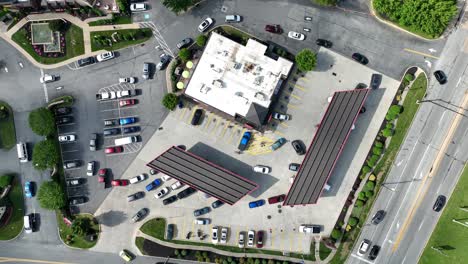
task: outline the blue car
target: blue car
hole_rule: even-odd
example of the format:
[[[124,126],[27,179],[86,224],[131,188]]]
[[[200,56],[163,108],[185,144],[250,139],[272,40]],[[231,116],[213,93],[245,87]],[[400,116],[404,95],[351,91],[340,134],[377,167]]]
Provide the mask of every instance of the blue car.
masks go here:
[[[120,125],[124,125],[131,124],[136,122],[136,118],[134,117],[128,117],[126,118],[120,118],[119,121]]]
[[[25,189],[25,194],[27,198],[32,198],[33,196],[32,183],[28,181],[26,183],[25,181],[24,191]]]
[[[146,186],[146,190],[149,191],[150,191],[161,185],[161,180],[159,179],[155,179],[155,180],[151,182],[151,183]]]
[[[246,131],[243,136],[239,144],[238,148],[240,151],[244,151],[247,147],[252,135],[251,132],[247,131]]]
[[[263,199],[261,200],[254,201],[249,203],[249,208],[254,208],[262,206],[266,203],[265,202]]]
[[[286,139],[284,138],[279,138],[272,146],[271,144],[271,148],[274,152],[276,150],[286,143]]]

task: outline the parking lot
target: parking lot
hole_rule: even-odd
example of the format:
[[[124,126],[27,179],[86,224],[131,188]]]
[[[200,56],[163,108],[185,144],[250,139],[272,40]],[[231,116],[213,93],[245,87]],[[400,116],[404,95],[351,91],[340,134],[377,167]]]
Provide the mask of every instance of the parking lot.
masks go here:
[[[353,89],[359,83],[368,83],[374,71],[334,52],[322,49],[318,55],[318,70],[300,77],[293,74],[283,90],[278,104],[274,106],[276,111],[291,115],[291,120],[280,122],[274,121],[268,131],[262,133],[253,131],[253,139],[247,150],[239,154],[237,147],[242,134],[246,129],[211,112],[205,110],[200,126],[191,126],[190,122],[195,111],[199,106],[186,102],[183,108],[178,108],[169,115],[162,125],[165,129],[156,131],[123,175],[127,179],[149,171],[146,164],[174,145],[184,145],[188,151],[238,174],[258,184],[258,189],[232,206],[224,205],[202,217],[211,219],[211,224],[206,226],[198,226],[194,224],[193,211],[210,205],[216,198],[205,198],[201,192],[166,206],[153,196],[158,190],[146,193],[145,198],[131,203],[125,202],[125,197],[138,191],[144,191],[144,186],[161,175],[150,176],[144,183],[114,189],[96,213],[104,216],[103,222],[112,221],[106,217],[115,214],[121,216],[121,223],[112,222],[111,226],[103,224],[103,239],[98,243],[96,250],[112,251],[128,243],[120,238],[121,234],[135,234],[135,226],[127,224],[129,218],[144,206],[151,212],[147,219],[157,216],[167,217],[169,223],[176,224],[176,239],[185,240],[188,233],[192,232],[191,240],[200,240],[196,235],[199,229],[210,236],[204,240],[211,241],[210,234],[212,226],[229,227],[230,232],[228,245],[236,245],[239,232],[253,230],[265,232],[265,248],[288,252],[293,251],[308,253],[313,235],[300,233],[298,229],[301,224],[313,224],[321,226],[321,232],[316,238],[329,235],[331,231],[376,134],[398,87],[398,82],[384,75],[380,88],[371,92],[365,104],[366,112],[360,115],[331,177],[328,183],[332,186],[331,190],[323,193],[317,204],[282,208],[281,203],[250,209],[247,203],[260,199],[266,200],[270,197],[288,192],[290,185],[290,178],[295,174],[287,169],[290,162],[300,163],[305,156],[298,156],[289,143],[293,140],[299,139],[309,146],[327,106],[329,98],[334,92]],[[278,137],[285,137],[289,142],[274,152],[269,147]],[[259,164],[271,167],[273,171],[267,175],[253,172],[252,167]],[[106,243],[110,239],[117,242],[114,249],[109,249]],[[162,186],[168,186],[175,181],[172,180]]]

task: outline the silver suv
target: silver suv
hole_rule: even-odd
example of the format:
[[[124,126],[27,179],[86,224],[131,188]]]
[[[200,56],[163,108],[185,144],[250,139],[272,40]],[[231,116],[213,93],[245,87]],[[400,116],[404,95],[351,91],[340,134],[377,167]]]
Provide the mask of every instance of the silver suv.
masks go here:
[[[143,66],[143,76],[142,74],[143,79],[149,79],[150,66],[148,62],[147,64],[146,61]]]

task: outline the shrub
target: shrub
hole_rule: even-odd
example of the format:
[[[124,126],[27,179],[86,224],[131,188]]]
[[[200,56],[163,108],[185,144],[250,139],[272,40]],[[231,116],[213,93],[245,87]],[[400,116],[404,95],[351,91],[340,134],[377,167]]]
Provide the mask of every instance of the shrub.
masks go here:
[[[193,0],[162,0],[162,4],[173,12],[177,14],[181,12],[181,11],[185,11],[194,3]]]
[[[362,190],[360,193],[359,191],[358,198],[358,199],[362,200],[366,200],[366,197],[364,192]]]
[[[184,48],[179,51],[178,55],[181,60],[185,62],[189,60],[191,57],[191,51],[186,48]]]
[[[374,147],[372,150],[373,154],[377,155],[381,155],[382,153],[382,148]]]
[[[129,8],[129,4],[127,0],[116,0],[116,2],[118,6],[121,13],[127,13]]]
[[[337,2],[337,0],[312,0],[316,3],[320,5],[327,6],[335,6]]]
[[[393,123],[389,122],[387,122],[385,127],[388,129],[393,129]]]
[[[353,227],[357,225],[359,223],[359,219],[355,217],[351,217],[348,222],[349,225]]]
[[[370,159],[366,161],[366,163],[369,167],[373,168],[375,165],[375,161],[374,161]]]
[[[374,194],[375,193],[371,190],[367,190],[365,193],[365,196],[368,198],[372,197]]]
[[[408,73],[404,76],[404,80],[405,79],[410,82],[414,80],[415,79],[414,75]]]
[[[367,166],[363,166],[362,171],[365,175],[366,174],[370,172],[371,170],[371,168]]]
[[[208,252],[204,251],[203,250],[202,255],[204,258],[208,258],[209,256],[208,257]]]
[[[339,230],[335,228],[335,229],[332,230],[330,237],[334,240],[338,240],[341,236],[342,232]]]
[[[233,258],[232,260],[232,257],[229,256],[227,259],[228,262],[232,262]]]
[[[32,111],[29,115],[28,119],[29,125],[32,131],[36,134],[42,136],[49,136],[54,134],[56,129],[54,116],[52,112],[48,109],[42,107]]]
[[[369,189],[367,190],[373,190],[375,186],[375,182],[373,181],[369,181],[366,183],[366,187]]]
[[[204,47],[206,44],[208,37],[205,35],[199,35],[196,39],[196,44],[200,47]]]
[[[266,259],[262,259],[261,263],[264,264],[268,264],[268,261]]]
[[[304,72],[312,71],[316,66],[317,60],[316,55],[312,50],[308,49],[303,49],[296,55],[295,59],[298,69]]]
[[[392,121],[392,120],[396,119],[397,115],[393,113],[388,112],[386,115],[385,119],[388,121]]]
[[[361,174],[359,177],[360,181],[361,180],[365,179],[366,175],[365,174]]]
[[[176,106],[178,101],[178,97],[176,94],[172,93],[168,93],[163,97],[162,104],[169,110],[174,110]]]
[[[355,207],[361,207],[366,203],[362,200],[357,200],[355,204]]]
[[[80,236],[85,236],[88,234],[89,234],[91,227],[91,222],[89,218],[76,218],[72,223],[71,229],[72,229],[73,234]]]
[[[67,25],[64,21],[59,19],[60,20],[53,20],[48,22],[49,29],[55,32],[56,31],[58,31],[62,32],[66,30]]]
[[[46,140],[38,142],[34,147],[32,155],[33,153],[32,161],[35,168],[42,171],[48,168],[52,168],[59,162],[60,158],[60,152],[56,141],[52,140]]]
[[[8,118],[10,113],[7,107],[6,107],[2,105],[1,107],[0,105],[0,120],[4,120]]]
[[[378,161],[380,156],[376,154],[373,154],[370,159],[371,161],[376,162]]]
[[[374,144],[374,146],[379,148],[383,148],[383,146],[384,146],[382,142],[378,141],[377,140]]]
[[[13,175],[12,175],[6,174],[8,175],[4,175],[0,176],[0,188],[3,188],[11,184],[11,183],[13,179]]]
[[[389,112],[394,114],[397,115],[401,113],[402,111],[402,107],[399,105],[392,105],[389,110]]]
[[[369,181],[375,181],[376,180],[376,176],[373,174],[372,173],[369,177]]]
[[[175,249],[174,252],[175,255],[180,255],[180,251],[177,249]]]
[[[385,137],[389,137],[393,136],[394,133],[392,129],[385,128],[387,129],[382,130],[382,135]]]
[[[182,256],[186,256],[188,252],[186,252],[188,251],[184,249],[180,252]]]
[[[66,204],[66,200],[64,191],[61,185],[56,182],[52,181],[46,181],[41,184],[39,189],[37,198],[41,207],[46,209],[53,210],[57,210],[63,208]]]

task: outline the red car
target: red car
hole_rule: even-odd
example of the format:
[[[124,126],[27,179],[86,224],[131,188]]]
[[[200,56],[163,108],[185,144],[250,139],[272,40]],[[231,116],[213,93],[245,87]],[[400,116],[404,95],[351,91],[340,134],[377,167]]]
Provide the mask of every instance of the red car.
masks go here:
[[[108,154],[112,154],[119,153],[123,152],[123,147],[121,146],[117,146],[113,147],[109,147],[105,149],[105,153]]]
[[[286,195],[284,194],[280,195],[279,195],[268,198],[268,202],[269,204],[273,204],[281,202],[285,200]]]
[[[264,232],[262,231],[258,231],[257,234],[257,242],[256,247],[258,248],[262,248],[264,243],[263,239],[264,235]]]
[[[282,30],[280,26],[281,25],[266,25],[265,27],[265,31],[272,33],[279,34],[283,33],[282,32]]]
[[[129,182],[128,180],[117,179],[119,180],[112,180],[111,184],[113,185],[111,186],[126,186],[130,183]]]
[[[126,99],[128,100],[123,100],[119,101],[120,108],[121,107],[129,106],[131,105],[135,105],[135,99]]]
[[[98,182],[102,183],[106,181],[107,174],[107,170],[109,169],[107,169],[103,168],[105,169],[100,169],[98,172]]]

